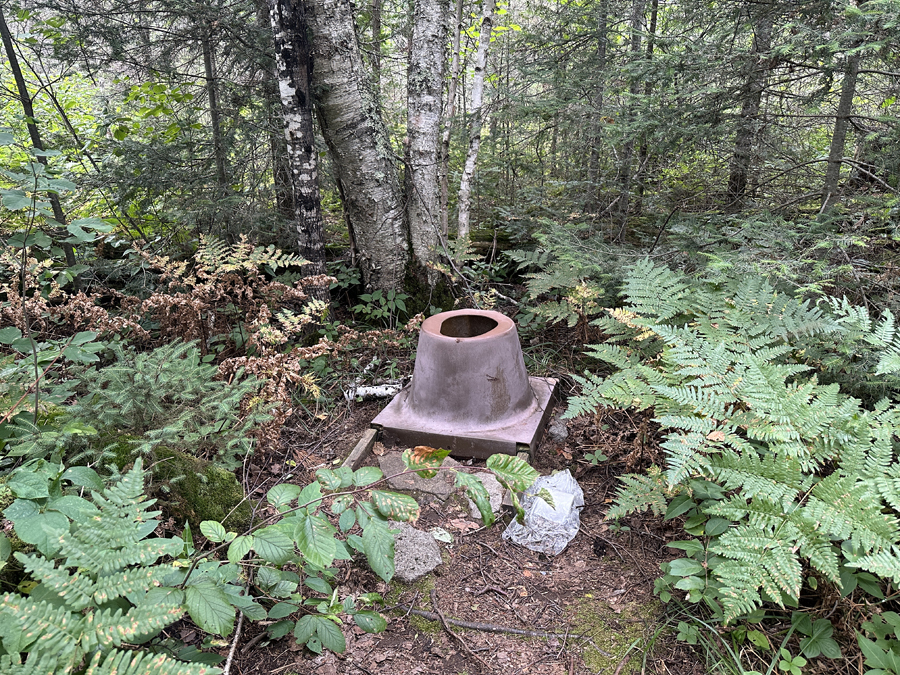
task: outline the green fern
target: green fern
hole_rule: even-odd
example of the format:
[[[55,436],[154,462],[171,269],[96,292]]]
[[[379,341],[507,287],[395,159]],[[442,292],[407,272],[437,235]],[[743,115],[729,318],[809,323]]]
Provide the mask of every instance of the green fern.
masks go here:
[[[843,394],[837,382],[821,383],[810,354],[821,354],[827,344],[867,344],[884,348],[883,355],[866,363],[877,373],[891,372],[895,356],[900,367],[900,334],[889,311],[874,322],[865,310],[835,301],[830,310],[778,292],[763,278],[695,280],[643,260],[625,282],[625,307],[609,311],[598,323],[611,336],[610,343],[589,346],[589,354],[618,369],[606,378],[590,372],[577,379],[584,391],[570,402],[568,416],[594,411],[600,404],[656,410],[656,420],[668,433],[662,445],[667,454],[666,470],[645,476],[625,476],[608,519],[651,508],[661,514],[668,501],[700,479],[713,482],[722,492],[692,507],[700,524],[711,515],[731,522],[731,527],[717,527],[710,550],[726,560],[711,570],[719,586],[718,595],[727,621],[757,608],[764,599],[799,598],[804,561],[838,585],[842,563],[900,581],[900,524],[896,515],[900,504],[900,473],[893,444],[900,411],[886,399],[867,411],[858,400]],[[850,559],[842,558],[833,542],[848,541],[857,555]]]
[[[117,651],[124,643],[139,644],[153,637],[183,616],[184,592],[164,585],[172,575],[172,568],[157,563],[162,556],[180,554],[185,544],[179,539],[145,539],[158,523],[152,502],[142,496],[144,473],[139,458],[133,469],[102,491],[93,493],[93,503],[73,495],[54,497],[43,514],[28,507],[29,500],[17,499],[3,514],[13,522],[18,535],[27,541],[35,541],[36,530],[54,532],[39,548],[40,554],[14,554],[37,584],[27,597],[9,592],[0,597],[0,644],[5,655],[0,658],[0,672],[17,674],[75,672],[89,659],[88,673],[150,673],[190,675],[219,672],[211,667],[180,663],[164,656],[151,656]],[[67,527],[54,528],[55,514],[68,513],[73,516]],[[13,480],[11,485],[28,485],[28,480]]]

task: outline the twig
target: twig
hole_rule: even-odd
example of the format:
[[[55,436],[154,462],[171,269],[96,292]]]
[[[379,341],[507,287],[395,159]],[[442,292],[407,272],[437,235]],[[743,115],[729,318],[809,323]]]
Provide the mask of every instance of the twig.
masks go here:
[[[255,636],[244,645],[241,650],[241,654],[246,654],[251,648],[255,646],[269,635],[267,631],[263,630],[262,632]]]
[[[490,672],[490,666],[470,649],[466,643],[455,633],[450,628],[447,621],[441,612],[438,606],[436,596],[436,592],[433,588],[430,592],[431,602],[437,616],[446,632],[458,642],[463,649],[473,660],[477,661],[481,668],[485,672]],[[227,675],[227,673],[222,674]]]
[[[626,654],[619,663],[616,669],[612,675],[620,675],[624,668],[627,664],[630,659],[631,654]]]
[[[477,622],[471,622],[445,617],[446,623],[462,628],[494,633],[507,633],[526,637],[547,638],[566,638],[567,634],[513,628]],[[431,621],[440,621],[439,616],[434,613],[399,604],[395,608]],[[594,645],[595,649],[603,656],[612,657],[613,655],[598,648]],[[578,635],[569,635],[568,637],[591,641],[586,636]]]
[[[222,675],[229,675],[233,659],[241,634],[244,616],[243,612],[239,612],[239,618],[234,637],[223,671]]]

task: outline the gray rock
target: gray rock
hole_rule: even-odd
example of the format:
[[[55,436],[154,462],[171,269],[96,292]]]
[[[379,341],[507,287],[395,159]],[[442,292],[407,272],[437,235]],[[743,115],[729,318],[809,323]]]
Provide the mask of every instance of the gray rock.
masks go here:
[[[550,425],[547,432],[551,440],[558,443],[563,443],[568,437],[568,432],[566,422],[561,419],[555,419]]]
[[[411,583],[432,571],[443,562],[439,546],[431,533],[420,531],[407,523],[392,522],[390,527],[401,531],[395,535],[395,577],[405,583]]]
[[[455,473],[451,471],[441,470],[434,478],[428,479],[421,478],[417,473],[411,473],[389,479],[388,483],[394,490],[411,491],[433,494],[442,500],[447,498],[454,491]],[[393,452],[386,454],[379,458],[379,465],[385,476],[393,476],[407,470],[400,453]],[[458,462],[447,456],[441,467],[448,468],[459,466]]]
[[[500,512],[504,494],[504,489],[492,473],[480,472],[475,474],[482,482],[488,492],[492,511],[496,514]],[[480,520],[480,513],[475,503],[470,499],[468,500],[471,518]]]

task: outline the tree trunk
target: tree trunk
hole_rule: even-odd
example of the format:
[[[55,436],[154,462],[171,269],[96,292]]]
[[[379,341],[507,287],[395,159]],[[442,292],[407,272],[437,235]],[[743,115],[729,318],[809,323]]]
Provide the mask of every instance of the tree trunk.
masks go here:
[[[624,242],[630,206],[630,197],[632,178],[635,135],[633,131],[625,129],[626,139],[620,154],[619,173],[620,190],[618,210],[619,226],[615,238],[617,242]],[[631,41],[630,50],[633,60],[637,59],[641,48],[642,28],[646,0],[633,0],[631,23]],[[628,105],[628,110],[625,121],[628,125],[635,121],[635,99],[640,92],[640,83],[638,78],[633,78],[630,88],[631,100]]]
[[[462,27],[463,0],[456,0],[455,13],[455,25],[451,50],[451,72],[447,99],[444,106],[443,127],[440,152],[440,185],[441,189],[440,202],[441,234],[446,238],[449,230],[449,161],[450,141],[453,122],[456,112],[457,89],[460,77],[460,46]]]
[[[373,94],[360,52],[350,0],[311,0],[310,12],[307,18],[313,34],[313,75],[318,95],[316,103],[321,128],[335,164],[335,173],[343,194],[343,205],[358,254],[365,284],[370,288],[399,289],[403,284],[408,256],[408,241],[398,175],[378,104]]]
[[[380,94],[381,84],[381,63],[382,19],[381,15],[382,11],[382,0],[372,0],[371,7],[371,24],[372,40],[373,44],[372,49],[372,71],[373,83],[376,94]]]
[[[637,196],[635,210],[638,215],[642,214],[643,203],[647,179],[649,156],[649,145],[646,132],[639,151],[637,174]],[[646,59],[649,65],[653,57],[659,9],[659,0],[652,0],[646,52]],[[648,79],[644,87],[644,96],[649,99],[653,89],[652,82]]]
[[[301,269],[305,276],[325,274],[324,230],[320,206],[317,159],[312,122],[312,102],[310,98],[311,54],[307,23],[302,0],[270,0],[270,11],[275,47],[276,65],[283,112],[287,150],[291,174],[298,252],[310,263]],[[317,286],[309,289],[315,298],[328,302],[329,298],[328,286]]]
[[[471,118],[469,130],[469,143],[458,195],[458,221],[457,238],[468,238],[470,230],[471,183],[474,173],[480,146],[483,121],[483,100],[485,69],[493,22],[496,0],[483,0],[483,15],[480,29],[479,42],[475,57],[471,109]]]
[[[412,47],[408,72],[408,145],[407,186],[409,191],[406,196],[411,248],[414,261],[425,270],[430,281],[436,279],[436,273],[428,265],[437,259],[440,240],[440,195],[438,175],[438,159],[444,67],[444,51],[446,39],[446,18],[444,0],[416,0],[411,38]]]
[[[754,143],[759,131],[759,115],[762,98],[766,86],[769,67],[768,54],[771,48],[772,29],[773,25],[771,14],[767,13],[754,21],[754,37],[749,69],[741,95],[742,105],[736,133],[734,150],[730,164],[726,210],[731,211],[739,211],[744,205],[751,168]]]
[[[841,93],[835,118],[835,123],[830,148],[826,173],[823,190],[822,211],[826,211],[834,202],[837,191],[844,151],[846,137],[852,110],[853,99],[855,95],[858,72],[861,55],[857,50],[847,58],[841,89]]]
[[[9,29],[2,11],[0,11],[0,34],[14,79],[19,97],[26,119],[26,123],[33,146],[36,150],[41,151],[45,149],[39,131],[31,99],[22,73]],[[66,219],[58,195],[52,192],[48,194],[54,219],[60,226],[65,227]],[[76,264],[73,245],[67,243],[62,243],[67,266],[71,267]],[[46,166],[47,162],[46,156],[40,154],[36,156],[38,162]]]
[[[592,106],[593,110],[592,121],[592,128],[590,134],[590,151],[588,165],[588,196],[586,202],[586,209],[591,210],[598,206],[600,194],[599,188],[600,170],[600,145],[604,120],[603,109],[605,93],[605,71],[607,64],[608,40],[609,0],[601,0],[597,31],[597,66],[595,70],[598,80],[593,97]]]
[[[201,44],[202,48],[208,102],[213,140],[213,148],[217,183],[221,197],[227,190],[227,182],[225,152],[222,135],[220,113],[218,101],[218,90],[213,38],[211,25],[206,25],[202,30]]]

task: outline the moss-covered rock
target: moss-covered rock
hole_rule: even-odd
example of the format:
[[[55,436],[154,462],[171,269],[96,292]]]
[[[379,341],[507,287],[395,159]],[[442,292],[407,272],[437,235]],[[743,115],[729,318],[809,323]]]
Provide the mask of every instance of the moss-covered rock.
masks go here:
[[[163,499],[167,512],[177,520],[189,522],[195,532],[201,521],[210,520],[221,522],[228,529],[239,532],[243,531],[250,523],[252,508],[234,474],[209,462],[169,448],[157,448],[155,453],[157,462],[153,470],[153,482],[169,493]]]

